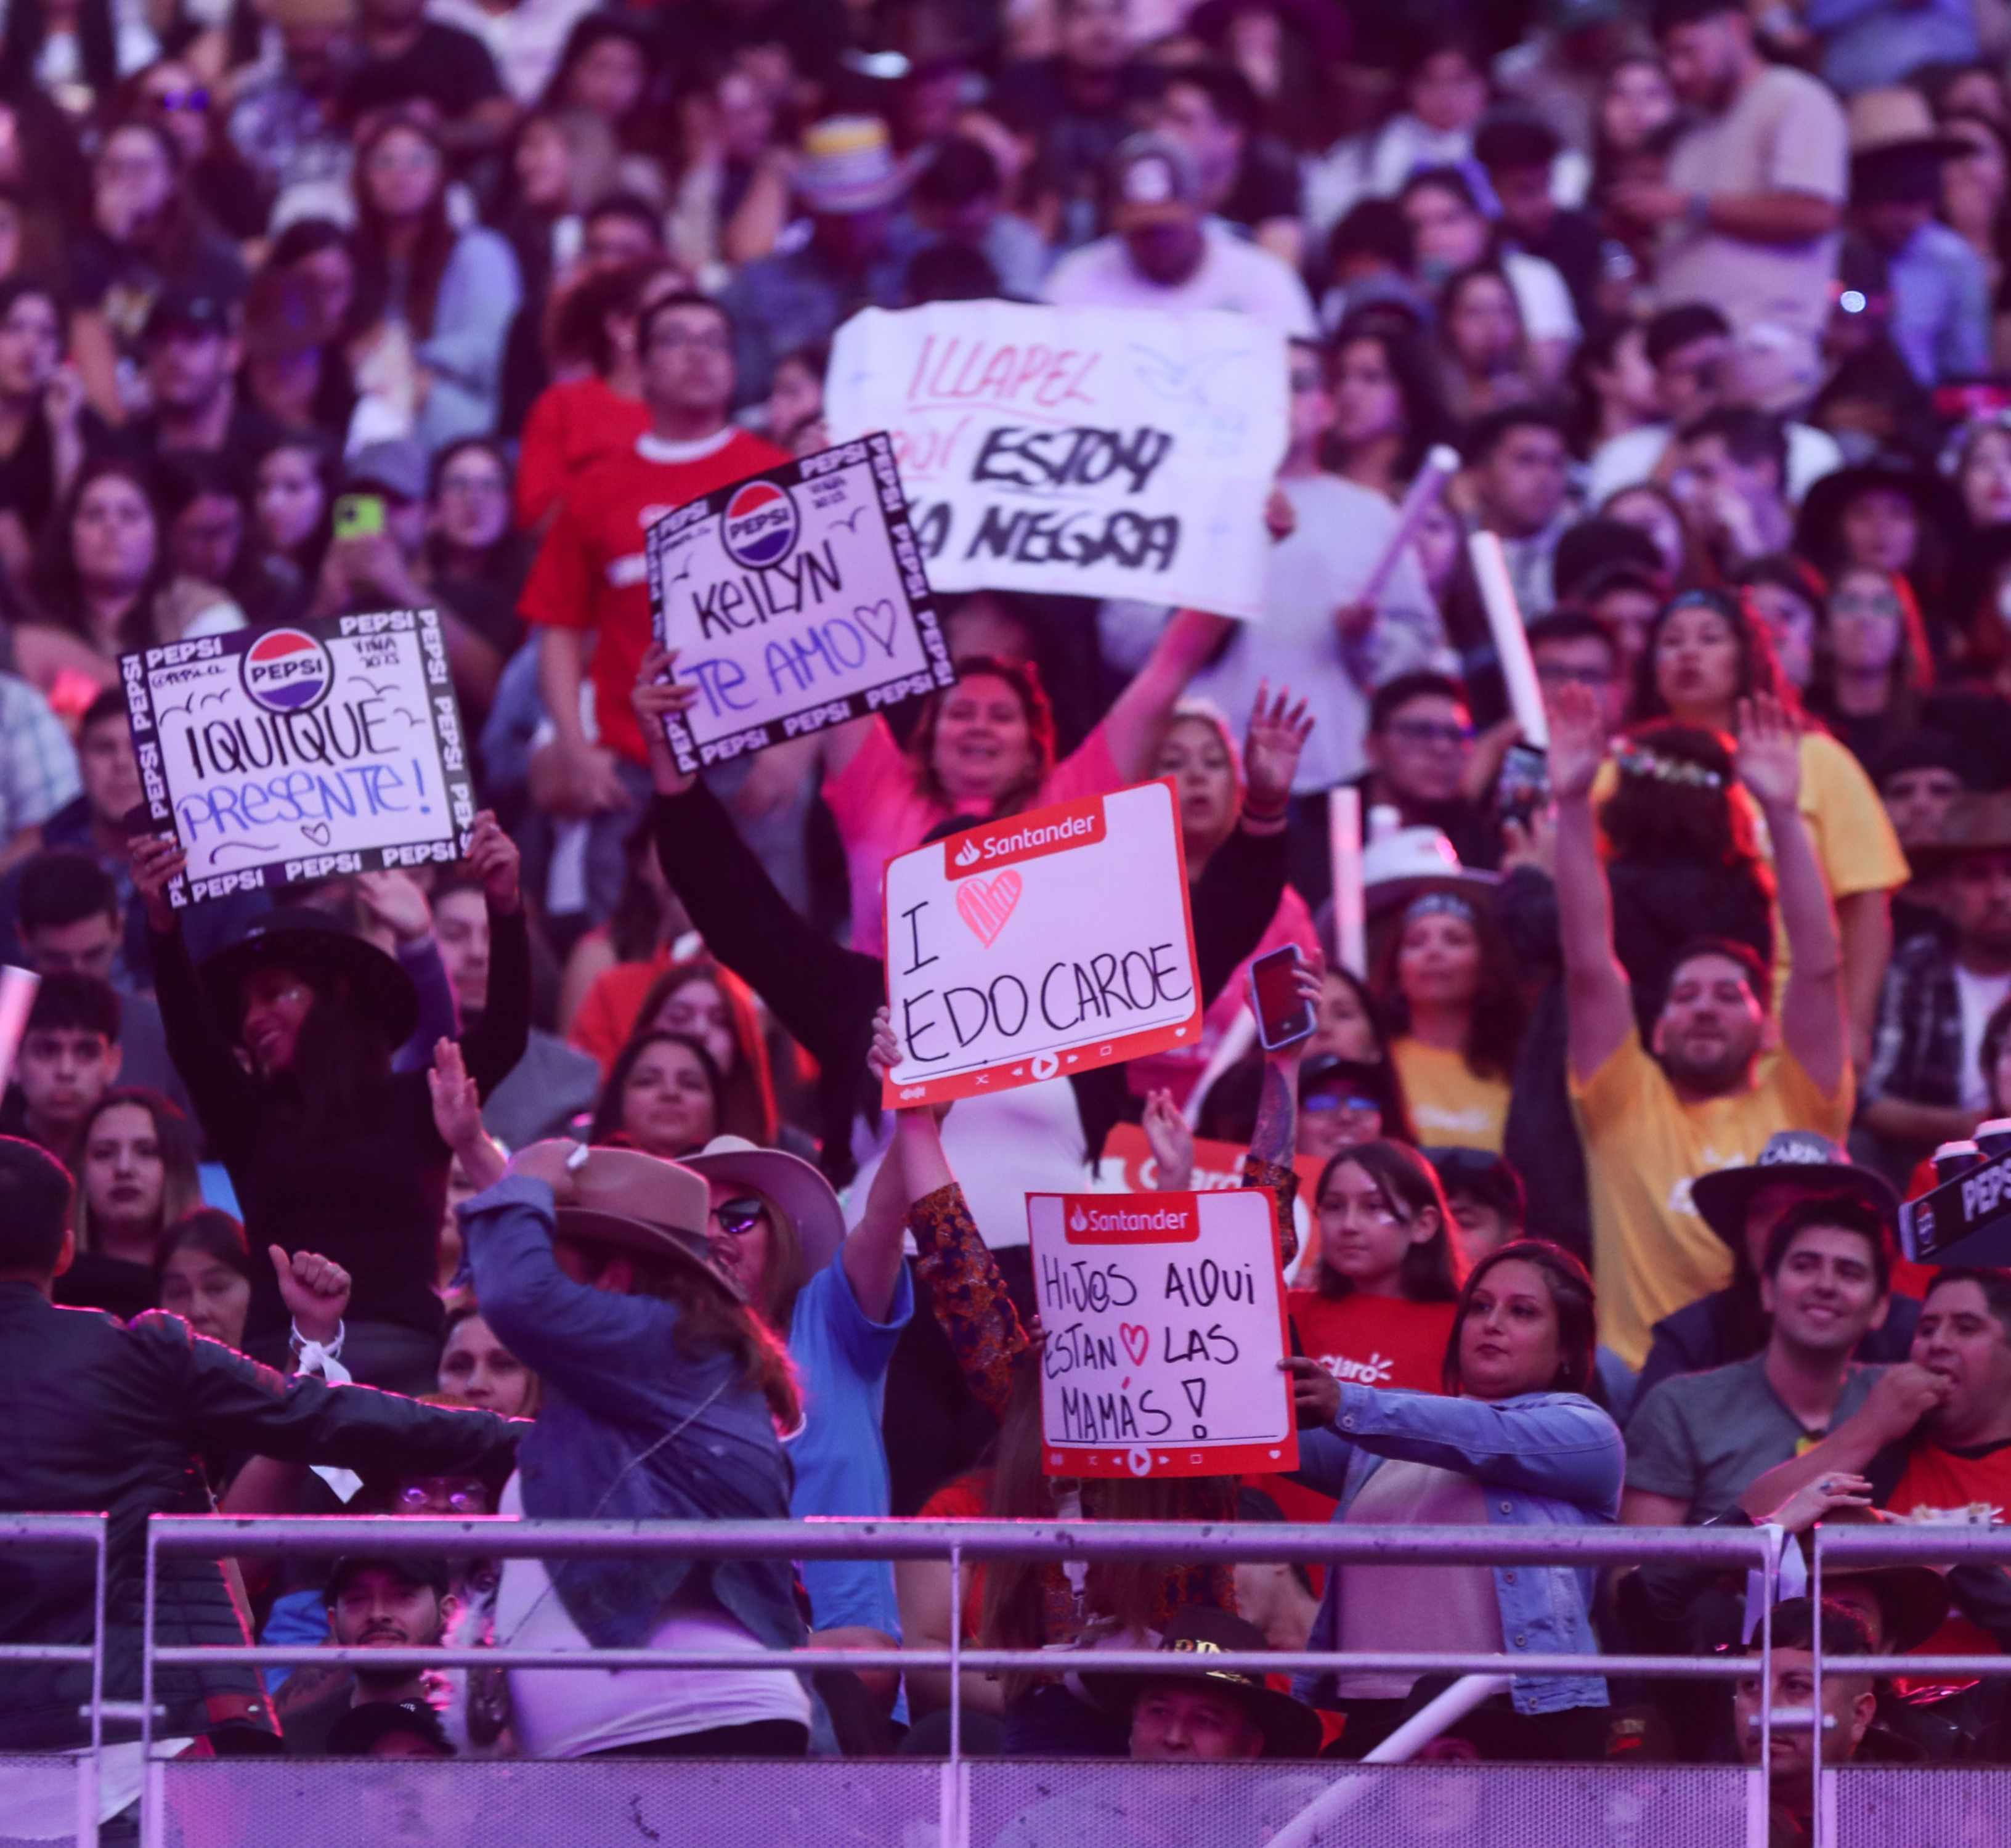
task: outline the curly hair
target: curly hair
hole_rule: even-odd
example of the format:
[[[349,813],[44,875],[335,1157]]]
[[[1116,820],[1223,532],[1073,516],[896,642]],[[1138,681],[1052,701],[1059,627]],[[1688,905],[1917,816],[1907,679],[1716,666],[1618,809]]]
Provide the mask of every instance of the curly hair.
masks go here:
[[[1598,821],[1616,858],[1647,862],[1685,861],[1751,875],[1773,896],[1772,874],[1759,847],[1750,803],[1735,799],[1735,761],[1732,740],[1714,731],[1664,717],[1630,727],[1616,760],[1621,771],[1613,792],[1601,806]],[[1657,767],[1694,770],[1696,776],[1657,774]]]
[[[1468,1070],[1478,1077],[1507,1077],[1511,1072],[1527,1020],[1527,1009],[1517,963],[1505,938],[1483,907],[1467,905],[1465,909],[1475,931],[1479,956],[1477,984],[1461,1052]],[[1400,1037],[1411,1030],[1410,1009],[1399,984],[1399,964],[1415,903],[1379,927],[1370,981],[1393,1033]]]

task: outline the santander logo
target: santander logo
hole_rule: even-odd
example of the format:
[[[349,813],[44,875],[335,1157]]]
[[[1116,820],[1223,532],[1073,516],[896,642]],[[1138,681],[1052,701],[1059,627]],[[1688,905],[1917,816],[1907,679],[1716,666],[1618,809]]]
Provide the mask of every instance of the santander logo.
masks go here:
[[[945,877],[952,880],[1077,848],[1100,844],[1106,836],[1104,798],[1095,796],[991,821],[944,840]]]
[[[1157,1195],[1098,1195],[1063,1197],[1062,1216],[1067,1242],[1071,1244],[1123,1244],[1193,1242],[1199,1237],[1198,1201],[1192,1193]]]
[[[981,856],[975,843],[967,839],[954,857],[954,864],[961,867],[973,867],[977,864]]]

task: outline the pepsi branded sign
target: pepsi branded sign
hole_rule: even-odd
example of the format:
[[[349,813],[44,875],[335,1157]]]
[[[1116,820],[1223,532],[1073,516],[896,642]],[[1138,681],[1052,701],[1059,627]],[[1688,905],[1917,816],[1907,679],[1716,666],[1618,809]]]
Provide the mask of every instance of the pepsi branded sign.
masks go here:
[[[475,813],[468,760],[439,617],[434,611],[400,610],[202,639],[128,654],[120,662],[144,799],[153,826],[176,837],[187,856],[187,870],[169,892],[176,906],[285,882],[456,860],[464,852]]]
[[[645,560],[657,636],[678,654],[675,671],[698,689],[695,703],[664,728],[680,768],[688,773],[924,695],[955,681],[887,439],[876,436],[769,470],[667,514],[649,528]]]

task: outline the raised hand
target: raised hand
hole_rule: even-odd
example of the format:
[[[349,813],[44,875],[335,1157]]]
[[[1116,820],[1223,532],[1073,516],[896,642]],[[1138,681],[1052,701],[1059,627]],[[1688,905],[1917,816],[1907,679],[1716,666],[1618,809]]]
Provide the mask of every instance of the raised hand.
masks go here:
[[[699,696],[696,683],[678,681],[673,677],[678,653],[653,641],[642,659],[630,700],[647,750],[654,787],[660,794],[674,796],[687,792],[697,779],[679,771],[663,728],[664,719],[689,710]]]
[[[1796,805],[1801,778],[1799,737],[1778,699],[1762,693],[1739,702],[1737,761],[1738,774],[1763,808],[1792,808]]]
[[[493,811],[484,810],[476,815],[466,859],[471,874],[481,882],[489,903],[500,913],[514,913],[521,906],[520,853],[516,844],[504,833]]]
[[[432,916],[426,895],[409,874],[393,870],[359,874],[355,880],[356,892],[365,910],[402,946],[422,942],[432,930]]]
[[[1153,1184],[1156,1191],[1178,1192],[1187,1191],[1191,1184],[1194,1159],[1193,1134],[1169,1091],[1157,1088],[1148,1095],[1143,1113],[1142,1126],[1154,1159],[1155,1173]]]
[[[325,1346],[336,1338],[350,1298],[352,1283],[349,1273],[332,1260],[304,1250],[289,1257],[282,1247],[274,1244],[268,1248],[282,1299],[302,1340]]]
[[[1265,682],[1260,684],[1245,736],[1244,757],[1247,802],[1260,811],[1276,812],[1288,801],[1300,755],[1315,723],[1304,700],[1293,705],[1289,689],[1281,689],[1273,700]]]
[[[884,1086],[904,1054],[892,1027],[890,1008],[884,1003],[874,1016],[872,1042],[867,1055],[867,1065],[873,1077]],[[953,1100],[942,1100],[931,1106],[914,1104],[896,1104],[897,1111],[909,1114],[919,1109],[931,1109],[938,1124],[948,1114]]]
[[[1575,684],[1557,689],[1549,717],[1550,742],[1547,756],[1553,794],[1560,799],[1583,797],[1589,792],[1610,742],[1598,701],[1589,689]]]
[[[478,1088],[467,1071],[460,1047],[454,1040],[443,1037],[436,1042],[433,1063],[426,1073],[435,1125],[443,1142],[457,1154],[464,1154],[473,1143],[486,1140]]]
[[[135,839],[130,849],[130,867],[136,888],[141,896],[150,928],[163,934],[174,927],[174,911],[166,896],[168,885],[186,870],[186,853],[175,839],[150,836]]]

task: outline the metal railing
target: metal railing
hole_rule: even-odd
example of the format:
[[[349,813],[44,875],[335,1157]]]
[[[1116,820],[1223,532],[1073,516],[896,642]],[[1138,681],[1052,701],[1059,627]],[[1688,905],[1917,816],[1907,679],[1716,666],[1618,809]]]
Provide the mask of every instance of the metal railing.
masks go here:
[[[575,1559],[660,1556],[691,1558],[947,1560],[958,1586],[964,1564],[1023,1558],[1080,1561],[1134,1558],[1333,1565],[1543,1565],[1596,1568],[1664,1561],[1761,1572],[1771,1590],[1778,1568],[1769,1535],[1756,1529],[1351,1527],[1344,1525],[991,1522],[842,1519],[767,1522],[536,1522],[504,1517],[268,1519],[157,1516],[148,1525],[142,1673],[143,1739],[151,1757],[157,1669],[230,1662],[250,1668],[308,1662],[388,1668],[659,1668],[808,1671],[822,1668],[949,1671],[949,1749],[939,1814],[942,1848],[954,1848],[962,1838],[963,1672],[1057,1671],[1053,1651],[966,1648],[955,1623],[946,1648],[881,1650],[804,1649],[760,1654],[662,1649],[559,1650],[509,1647],[399,1650],[298,1646],[186,1647],[158,1643],[154,1625],[158,1562],[163,1558],[262,1554],[329,1558],[339,1556]],[[1520,1677],[1593,1675],[1721,1682],[1750,1674],[1750,1658],[1308,1651],[1211,1654],[1212,1666],[1263,1673],[1331,1671]],[[1166,1667],[1166,1656],[1153,1650],[1097,1650],[1098,1672],[1140,1672]],[[1761,1629],[1762,1764],[1772,1729],[1771,1594]],[[159,1782],[150,1775],[142,1817],[142,1848],[160,1848]],[[1764,1842],[1764,1801],[1749,1807]]]
[[[97,1514],[0,1514],[0,1550],[12,1553],[87,1552],[92,1555],[93,1595],[91,1642],[83,1645],[0,1641],[0,1665],[88,1665],[90,1691],[84,1714],[89,1727],[89,1748],[77,1757],[77,1848],[95,1848],[98,1836],[105,1714],[104,1666],[107,1586],[107,1519]]]

